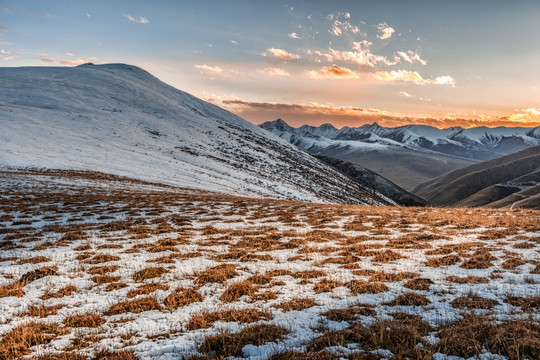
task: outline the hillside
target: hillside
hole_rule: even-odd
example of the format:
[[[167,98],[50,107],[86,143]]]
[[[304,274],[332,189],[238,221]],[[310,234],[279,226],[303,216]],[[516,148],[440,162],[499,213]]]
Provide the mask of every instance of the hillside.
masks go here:
[[[455,169],[468,166],[483,160],[488,160],[532,146],[540,144],[540,128],[506,127],[491,128],[481,127],[466,129],[459,127],[443,129],[422,125],[409,125],[393,128],[382,127],[376,124],[338,129],[327,123],[318,127],[305,125],[295,129],[282,120],[272,121],[259,125],[312,154],[328,156],[355,163],[381,175],[409,191],[420,184],[432,178]]]
[[[408,192],[387,179],[375,173],[356,164],[324,156],[315,156],[319,159],[343,173],[351,177],[367,188],[377,189],[377,191],[397,204],[408,206],[427,206],[429,203],[415,195]]]
[[[93,65],[87,64],[76,67],[40,67],[0,68],[0,166],[14,168],[40,168],[86,170],[96,171],[178,186],[233,194],[315,201],[369,204],[386,204],[393,203],[374,191],[361,187],[357,183],[287,142],[238,117],[231,113],[168,85],[138,67],[122,64]]]
[[[534,201],[540,190],[540,146],[534,146],[509,155],[449,172],[420,185],[412,192],[437,206],[494,207],[501,207],[520,206],[534,208],[540,208],[540,202]]]

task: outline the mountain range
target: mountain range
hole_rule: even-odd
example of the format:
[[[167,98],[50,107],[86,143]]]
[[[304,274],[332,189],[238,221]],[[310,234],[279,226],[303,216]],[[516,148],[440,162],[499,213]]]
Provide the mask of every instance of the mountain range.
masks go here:
[[[122,64],[86,64],[76,67],[38,67],[0,68],[0,168],[36,168],[90,170],[178,186],[238,195],[294,199],[305,201],[368,204],[396,204],[392,200],[373,189],[342,173],[284,140],[250,123],[227,111],[168,85],[138,67]]]
[[[355,163],[371,170],[381,175],[407,190],[411,190],[425,181],[452,170],[468,166],[481,161],[488,160],[515,152],[534,145],[540,145],[540,127],[533,128],[517,127],[501,127],[495,128],[479,127],[466,129],[459,127],[444,129],[423,125],[409,125],[393,128],[382,127],[376,123],[359,127],[346,127],[338,129],[328,123],[317,127],[305,125],[295,129],[282,120],[278,120],[262,123],[261,127],[283,138],[302,149],[316,155],[323,155]]]

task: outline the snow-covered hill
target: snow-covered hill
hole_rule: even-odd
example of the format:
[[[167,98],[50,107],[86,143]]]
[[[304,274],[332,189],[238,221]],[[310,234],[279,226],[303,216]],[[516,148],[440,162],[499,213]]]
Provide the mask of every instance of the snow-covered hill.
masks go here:
[[[327,201],[351,203],[384,204],[393,203],[381,195],[365,188],[282,139],[222,109],[169,86],[140,68],[123,64],[92,65],[86,64],[75,68],[53,67],[0,68],[0,165],[6,167],[30,167],[87,170],[97,171],[179,186],[241,195],[275,197],[314,201]]]

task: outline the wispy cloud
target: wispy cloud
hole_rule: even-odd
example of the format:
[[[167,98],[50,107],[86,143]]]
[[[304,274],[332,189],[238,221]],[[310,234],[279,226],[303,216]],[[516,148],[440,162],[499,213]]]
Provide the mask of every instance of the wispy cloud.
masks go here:
[[[316,71],[313,70],[306,73],[307,76],[313,79],[346,79],[357,78],[360,76],[350,69],[345,67],[341,67],[335,64],[321,68],[320,70]]]
[[[0,32],[7,31],[7,28],[3,27],[5,26],[0,25]]]
[[[123,16],[127,18],[130,21],[141,24],[146,24],[150,22],[146,17],[138,16],[140,17],[134,17],[128,14],[123,14]]]
[[[291,74],[287,71],[284,69],[276,67],[269,67],[262,69],[258,70],[259,72],[269,76],[290,76]]]
[[[360,32],[360,29],[356,26],[347,21],[341,21],[336,19],[333,23],[331,29],[328,31],[335,36],[340,36],[346,33],[350,33],[357,34]]]
[[[273,48],[269,48],[266,52],[261,55],[266,56],[275,57],[280,59],[289,60],[299,59],[302,57],[299,55],[290,53],[287,51],[283,49]]]
[[[88,19],[89,18],[90,20],[91,17],[91,13],[90,15],[87,11],[86,15]]]
[[[382,23],[379,23],[377,27],[379,32],[379,35],[377,35],[378,38],[383,40],[386,39],[390,38],[395,31],[396,30],[391,27],[385,22]]]
[[[12,55],[11,52],[3,49],[0,49],[0,58],[6,61],[19,59],[21,58],[20,56]]]
[[[384,81],[391,81],[412,82],[419,85],[427,85],[431,84],[440,85],[446,85],[455,86],[456,82],[452,77],[447,75],[443,76],[436,77],[435,79],[424,79],[419,73],[415,71],[403,70],[394,70],[390,71],[381,71],[375,72],[372,76],[376,79]]]
[[[410,50],[406,52],[400,51],[396,53],[405,61],[412,64],[416,62],[420,63],[421,64],[426,66],[427,62],[421,58],[419,54]]]
[[[95,57],[85,58],[78,57],[74,57],[73,54],[67,53],[66,55],[70,58],[65,58],[57,56],[51,56],[47,54],[42,53],[37,55],[39,60],[43,62],[53,63],[66,66],[76,66],[90,62],[95,63],[103,63]]]
[[[223,75],[224,71],[221,67],[217,66],[211,66],[203,64],[199,65],[194,65],[195,68],[198,69],[201,74],[207,74],[211,76],[219,75]]]
[[[3,5],[0,5],[0,9],[3,13],[7,14],[11,14],[12,12],[11,8],[8,7]]]

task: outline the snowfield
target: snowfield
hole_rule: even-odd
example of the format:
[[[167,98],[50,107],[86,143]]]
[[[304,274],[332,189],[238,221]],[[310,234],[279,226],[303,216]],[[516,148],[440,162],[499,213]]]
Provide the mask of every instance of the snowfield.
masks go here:
[[[317,204],[283,200],[245,198],[156,184],[92,172],[62,171],[2,171],[0,180],[0,359],[36,358],[41,359],[193,359],[197,358],[304,359],[540,359],[540,212],[524,210],[446,209]]]

